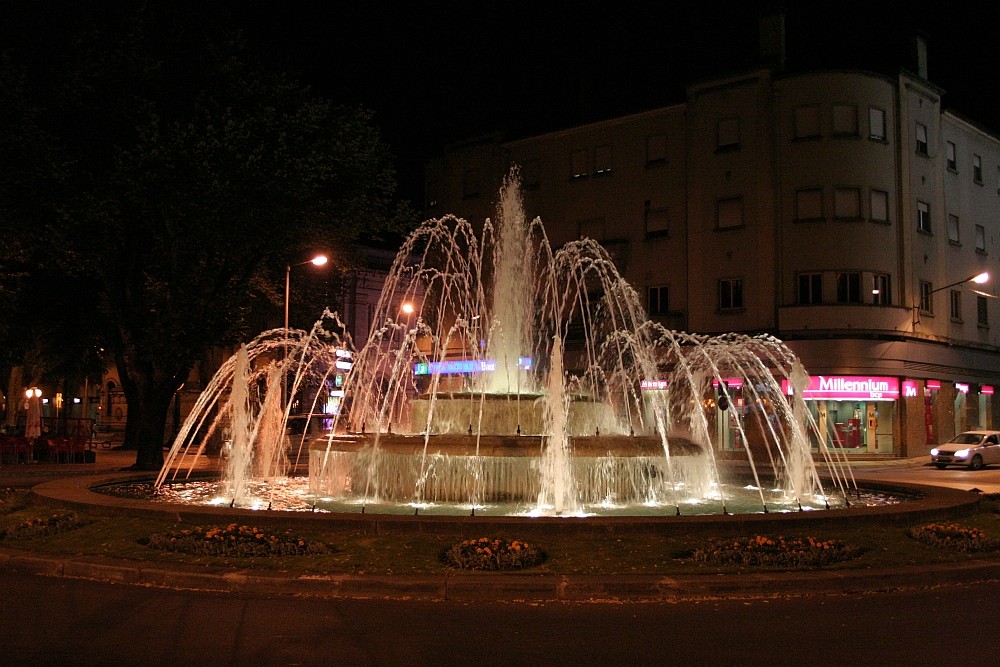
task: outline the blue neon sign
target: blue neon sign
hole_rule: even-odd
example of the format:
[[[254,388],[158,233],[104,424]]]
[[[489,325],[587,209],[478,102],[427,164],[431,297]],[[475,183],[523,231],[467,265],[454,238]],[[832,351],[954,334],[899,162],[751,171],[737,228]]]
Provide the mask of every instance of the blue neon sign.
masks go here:
[[[491,359],[477,360],[449,360],[437,362],[422,362],[414,364],[414,375],[449,374],[469,374],[494,372],[496,368],[496,361]],[[532,361],[530,357],[520,357],[517,364],[521,369],[530,370],[532,366]]]

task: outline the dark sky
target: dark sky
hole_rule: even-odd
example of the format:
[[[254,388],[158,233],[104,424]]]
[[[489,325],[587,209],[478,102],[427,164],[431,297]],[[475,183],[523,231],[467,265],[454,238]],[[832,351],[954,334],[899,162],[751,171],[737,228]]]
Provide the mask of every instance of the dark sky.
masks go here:
[[[1000,2],[859,2],[855,0],[774,3],[755,0],[684,2],[676,1],[577,0],[572,2],[506,0],[315,2],[244,0],[232,3],[252,40],[280,55],[321,93],[340,101],[360,103],[376,112],[376,120],[400,160],[400,179],[406,191],[418,186],[422,161],[445,142],[499,129],[511,138],[566,127],[583,122],[683,101],[684,84],[709,75],[751,67],[757,63],[757,18],[763,9],[782,6],[786,14],[786,53],[789,68],[854,67],[895,72],[911,55],[910,36],[919,29],[927,36],[930,80],[945,89],[944,104],[1000,132],[997,88],[1000,84]]]

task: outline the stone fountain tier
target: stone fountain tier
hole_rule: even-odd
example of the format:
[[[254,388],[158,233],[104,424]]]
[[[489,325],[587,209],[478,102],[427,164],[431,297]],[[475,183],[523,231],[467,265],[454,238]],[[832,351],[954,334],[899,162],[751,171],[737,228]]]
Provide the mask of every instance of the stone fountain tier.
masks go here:
[[[470,502],[535,503],[544,485],[541,473],[545,436],[412,435],[367,433],[320,437],[309,443],[309,492],[334,498],[355,497],[376,498],[380,501],[450,503]],[[626,503],[642,503],[671,476],[660,438],[648,436],[578,436],[569,438],[570,460],[583,502],[591,505],[612,497]],[[686,477],[695,471],[702,478],[707,460],[702,447],[684,438],[671,439],[672,466],[678,475]]]
[[[411,418],[409,432],[425,433],[429,422],[431,434],[455,434],[466,435],[470,429],[477,433],[534,435],[546,433],[546,395],[536,394],[454,392],[431,397],[421,396],[411,401]],[[628,430],[622,428],[611,406],[582,395],[569,396],[566,419],[567,433],[571,436],[620,434]]]
[[[355,452],[376,446],[381,450],[388,453],[418,456],[425,452],[429,455],[502,457],[536,457],[541,455],[546,436],[529,435],[515,436],[493,435],[443,434],[430,436],[383,433],[378,435],[369,433],[318,437],[310,443],[311,452],[333,451],[342,452]],[[574,436],[569,438],[570,450],[575,457],[663,457],[663,445],[659,436],[602,435],[598,436]],[[671,436],[668,440],[671,456],[699,456],[705,452],[702,446],[682,437]]]

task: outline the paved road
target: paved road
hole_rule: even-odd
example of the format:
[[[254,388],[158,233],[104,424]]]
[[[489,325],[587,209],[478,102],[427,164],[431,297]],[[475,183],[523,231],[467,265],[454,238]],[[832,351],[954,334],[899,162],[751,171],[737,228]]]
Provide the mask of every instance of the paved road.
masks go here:
[[[309,665],[357,665],[403,667],[468,665],[476,667],[626,665],[790,665],[833,666],[996,665],[1000,639],[988,620],[1000,616],[1000,582],[907,592],[788,599],[720,600],[674,603],[612,604],[574,603],[521,604],[317,599],[144,588],[87,581],[0,573],[0,616],[3,620],[0,660],[3,665],[230,666]]]
[[[984,493],[1000,493],[1000,466],[990,466],[977,471],[951,467],[941,470],[931,465],[929,456],[904,462],[898,462],[893,465],[855,465],[854,472],[859,479],[867,479],[904,482],[942,486],[966,490],[978,489]]]

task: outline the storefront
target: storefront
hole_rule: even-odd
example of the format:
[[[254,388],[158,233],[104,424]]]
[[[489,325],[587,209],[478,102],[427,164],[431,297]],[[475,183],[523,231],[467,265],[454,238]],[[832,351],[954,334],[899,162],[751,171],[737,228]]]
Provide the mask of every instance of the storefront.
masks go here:
[[[892,454],[898,403],[900,398],[900,382],[898,378],[886,376],[814,376],[809,378],[809,385],[804,389],[802,399],[816,422],[818,434],[814,434],[814,447],[818,448],[821,439],[826,446],[836,447],[849,454],[871,453]],[[794,393],[788,380],[782,380],[782,391],[790,396]]]

